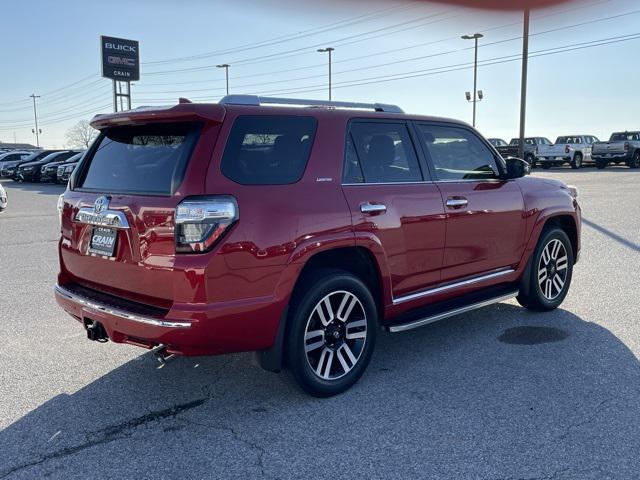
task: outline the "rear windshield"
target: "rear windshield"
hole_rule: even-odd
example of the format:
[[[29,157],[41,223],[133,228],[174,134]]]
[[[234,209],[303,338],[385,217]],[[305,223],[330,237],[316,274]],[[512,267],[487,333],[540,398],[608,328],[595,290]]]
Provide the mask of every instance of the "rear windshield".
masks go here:
[[[625,132],[623,133],[615,133],[611,135],[610,141],[635,141],[640,140],[640,132]]]
[[[570,136],[567,136],[563,137],[559,137],[557,138],[555,143],[558,144],[578,144],[582,143],[581,139],[580,137]]]
[[[271,185],[296,183],[302,177],[308,160],[316,128],[316,121],[313,117],[291,116],[240,116],[235,121],[228,139],[221,165],[222,173],[228,178],[243,185]]]
[[[168,195],[174,192],[183,178],[187,164],[199,135],[200,128],[198,124],[186,123],[164,124],[113,127],[103,131],[85,170],[79,187],[83,189],[103,192]]]

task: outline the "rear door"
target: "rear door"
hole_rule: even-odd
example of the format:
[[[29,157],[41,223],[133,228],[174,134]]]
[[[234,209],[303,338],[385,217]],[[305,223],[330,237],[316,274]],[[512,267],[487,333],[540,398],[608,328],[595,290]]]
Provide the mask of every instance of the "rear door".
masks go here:
[[[173,269],[176,262],[176,252],[174,232],[176,205],[188,194],[201,194],[213,143],[201,139],[217,135],[217,127],[207,134],[207,129],[196,123],[179,122],[118,126],[105,129],[72,177],[72,191],[66,193],[62,227],[61,255],[64,271],[75,281],[88,287],[106,291],[146,303],[164,306],[173,296]],[[187,167],[200,170],[192,173]],[[193,179],[187,183],[187,176]]]
[[[472,130],[463,126],[426,122],[420,122],[415,126],[437,184],[441,191],[446,211],[446,242],[441,281],[446,282],[466,277],[488,274],[499,269],[508,269],[518,263],[523,252],[525,237],[525,217],[523,196],[515,180],[503,180],[499,178],[500,167],[489,146]]]
[[[348,129],[343,180],[343,190],[351,211],[353,223],[358,239],[371,239],[380,246],[389,269],[393,298],[397,299],[440,282],[445,230],[444,209],[440,192],[420,163],[408,125],[403,121],[356,120],[351,122]]]

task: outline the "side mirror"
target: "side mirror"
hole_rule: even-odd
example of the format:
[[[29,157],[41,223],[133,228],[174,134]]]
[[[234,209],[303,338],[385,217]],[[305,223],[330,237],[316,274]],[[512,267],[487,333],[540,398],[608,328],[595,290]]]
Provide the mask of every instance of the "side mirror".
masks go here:
[[[514,157],[506,157],[505,160],[507,169],[506,173],[506,177],[509,179],[520,178],[530,174],[531,170],[529,163],[522,159]]]

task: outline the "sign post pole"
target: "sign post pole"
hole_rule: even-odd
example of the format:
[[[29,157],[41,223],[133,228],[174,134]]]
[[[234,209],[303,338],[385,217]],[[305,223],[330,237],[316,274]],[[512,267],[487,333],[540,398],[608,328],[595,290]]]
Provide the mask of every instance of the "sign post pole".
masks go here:
[[[113,98],[114,112],[118,112],[117,103],[117,96],[116,83],[116,79],[112,80],[113,84]]]

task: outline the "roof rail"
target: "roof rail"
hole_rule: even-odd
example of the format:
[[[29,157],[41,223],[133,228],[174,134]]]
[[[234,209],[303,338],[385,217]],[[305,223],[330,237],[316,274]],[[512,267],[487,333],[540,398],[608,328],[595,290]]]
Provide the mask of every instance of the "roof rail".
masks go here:
[[[399,106],[379,103],[364,103],[352,102],[330,101],[307,99],[300,99],[265,97],[254,95],[227,95],[220,100],[218,104],[227,105],[247,105],[258,106],[268,104],[288,105],[311,106],[329,106],[341,108],[366,109],[371,109],[378,112],[397,113],[405,113]]]

